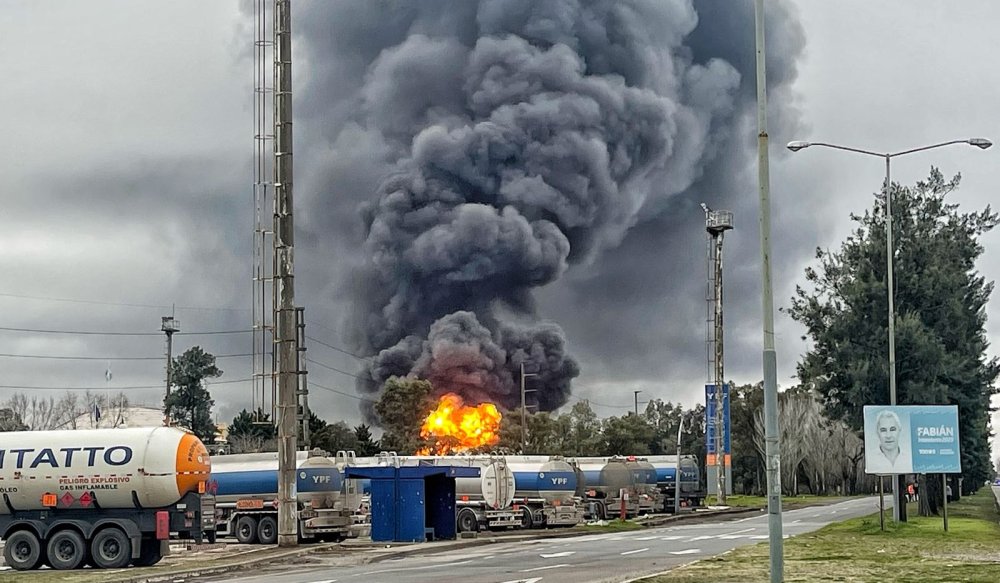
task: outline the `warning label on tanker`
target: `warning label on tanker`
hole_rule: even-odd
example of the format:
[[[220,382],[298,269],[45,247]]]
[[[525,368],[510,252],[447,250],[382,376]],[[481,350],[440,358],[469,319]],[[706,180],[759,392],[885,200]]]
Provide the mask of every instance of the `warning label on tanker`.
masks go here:
[[[59,479],[59,489],[64,491],[75,490],[114,490],[118,489],[120,484],[127,484],[132,480],[130,476],[86,476],[82,477],[65,477]]]

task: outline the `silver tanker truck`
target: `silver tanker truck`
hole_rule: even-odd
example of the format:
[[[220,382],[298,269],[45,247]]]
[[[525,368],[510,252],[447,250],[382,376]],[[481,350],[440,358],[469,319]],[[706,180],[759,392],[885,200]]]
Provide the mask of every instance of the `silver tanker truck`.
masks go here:
[[[45,563],[55,569],[76,569],[88,564],[98,568],[117,569],[132,565],[145,566],[157,563],[167,551],[167,541],[173,533],[184,539],[214,540],[214,497],[205,493],[211,469],[208,451],[196,436],[175,427],[50,431],[1,433],[0,447],[0,539],[5,540],[4,563],[16,570],[32,570]]]

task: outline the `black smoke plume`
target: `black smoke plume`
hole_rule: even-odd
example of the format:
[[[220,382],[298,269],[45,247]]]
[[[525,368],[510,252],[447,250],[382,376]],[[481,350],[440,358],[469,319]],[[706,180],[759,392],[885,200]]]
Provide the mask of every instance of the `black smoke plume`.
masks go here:
[[[688,40],[700,23],[693,4],[684,0],[496,0],[342,1],[331,3],[308,3],[296,15],[307,64],[306,100],[298,111],[307,119],[307,131],[352,161],[330,160],[328,174],[314,177],[314,190],[335,190],[312,201],[311,231],[344,225],[342,210],[350,204],[362,209],[361,255],[336,268],[346,274],[353,308],[347,326],[358,348],[374,360],[358,389],[372,395],[390,375],[414,375],[431,380],[438,392],[457,391],[470,403],[489,401],[511,408],[519,404],[520,365],[533,374],[531,400],[543,411],[564,405],[580,366],[569,354],[562,327],[544,320],[537,303],[537,290],[559,281],[567,271],[592,269],[605,251],[619,246],[634,225],[669,208],[669,201],[701,179],[707,163],[719,154],[713,133],[732,122],[741,89],[741,73],[723,58],[698,59]]]

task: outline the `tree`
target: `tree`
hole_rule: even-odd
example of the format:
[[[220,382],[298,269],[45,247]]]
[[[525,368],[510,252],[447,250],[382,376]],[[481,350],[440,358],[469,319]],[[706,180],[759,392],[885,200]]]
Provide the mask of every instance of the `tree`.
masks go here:
[[[989,468],[989,403],[1000,368],[996,359],[986,357],[985,306],[994,287],[975,270],[975,262],[984,251],[978,239],[997,225],[999,217],[988,208],[978,213],[959,213],[958,205],[945,202],[945,197],[959,186],[959,176],[946,182],[939,171],[932,168],[929,178],[910,188],[892,184],[895,278],[897,369],[897,404],[953,404],[958,406],[964,488],[970,493],[983,484]],[[836,252],[817,250],[818,267],[806,269],[806,280],[812,289],[797,288],[790,312],[793,318],[806,326],[812,346],[798,366],[798,375],[803,383],[814,387],[823,398],[826,413],[833,419],[842,419],[855,431],[861,430],[863,405],[889,402],[887,350],[887,315],[884,188],[873,210],[851,217],[859,225]]]
[[[601,422],[591,407],[589,401],[581,400],[573,405],[569,413],[562,415],[568,417],[569,425],[568,437],[565,441],[564,451],[566,455],[591,456],[596,454],[602,447],[603,438],[601,434]]]
[[[354,433],[357,444],[356,452],[358,456],[362,456],[366,457],[376,455],[380,450],[379,445],[374,440],[369,426],[362,423],[353,428]]]
[[[205,378],[216,378],[224,373],[216,365],[214,356],[195,346],[173,360],[171,372],[171,384],[174,388],[164,400],[165,413],[176,423],[191,430],[200,439],[207,444],[215,441],[216,427],[212,420],[211,411],[214,401],[204,385]]]
[[[428,445],[424,439],[420,437],[420,428],[429,413],[434,409],[435,400],[432,396],[433,387],[429,381],[409,378],[390,377],[385,383],[380,397],[374,408],[379,418],[380,424],[385,431],[381,441],[381,449],[388,451],[394,451],[402,455],[412,454],[418,449]]]
[[[339,451],[358,451],[358,441],[354,431],[344,421],[338,421],[322,428],[316,435],[312,436],[312,446],[327,451],[332,455]]]
[[[630,413],[620,417],[610,417],[604,420],[602,430],[604,438],[604,448],[603,455],[648,455],[650,451],[650,444],[653,440],[655,435],[653,427],[648,424],[642,416]]]
[[[27,425],[23,423],[19,415],[13,410],[9,408],[2,408],[0,411],[0,432],[19,431],[25,431],[29,429]]]
[[[730,381],[730,424],[733,488],[736,493],[761,495],[765,492],[764,484],[766,480],[763,454],[755,445],[753,437],[755,412],[763,409],[763,384],[737,386]]]
[[[270,418],[269,414],[265,413],[262,408],[258,408],[256,412],[249,412],[245,409],[236,415],[229,427],[227,439],[231,453],[253,453],[267,451],[276,451],[276,429]]]

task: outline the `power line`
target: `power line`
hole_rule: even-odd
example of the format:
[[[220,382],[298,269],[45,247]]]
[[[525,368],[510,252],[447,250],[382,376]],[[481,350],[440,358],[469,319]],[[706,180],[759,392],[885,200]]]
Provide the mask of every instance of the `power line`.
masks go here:
[[[351,356],[360,360],[373,361],[373,357],[367,357],[358,355],[338,347],[332,345],[327,343],[306,334],[307,339],[338,352]]]
[[[335,389],[310,381],[308,386],[318,388],[340,395],[344,396],[364,402],[377,403],[377,401],[358,396],[358,395],[351,394]]]
[[[12,354],[0,353],[0,357],[11,358],[42,359],[65,360],[107,361],[162,361],[164,356],[148,357],[106,357],[84,356],[68,356],[46,355]],[[249,353],[246,354],[212,355],[217,359],[224,358],[247,357],[254,356]]]
[[[352,373],[318,362],[309,358],[304,359],[308,362],[330,370],[336,372],[349,376],[360,379],[366,378],[356,374]]]
[[[54,390],[67,391],[84,390],[101,391],[112,390],[116,391],[127,390],[154,389],[160,389],[164,387],[161,383],[156,385],[134,386],[67,387],[36,386],[14,385],[0,385],[0,389],[42,390]],[[249,382],[253,380],[252,378],[241,379],[222,381],[212,381],[208,382],[209,386],[234,383]]]
[[[5,327],[0,327],[0,331],[24,332],[52,334],[89,335],[120,336],[162,336],[162,332],[109,332],[54,330]],[[217,335],[251,333],[254,330],[245,330],[219,331],[189,332],[178,332],[177,336],[186,335]]]
[[[119,302],[107,302],[92,300],[77,299],[24,295],[5,293],[0,293],[0,297],[6,297],[22,299],[75,303],[121,307],[131,307],[149,309],[171,309],[197,311],[230,311],[249,312],[250,310],[245,308],[215,307],[179,306],[170,305],[142,304]]]

